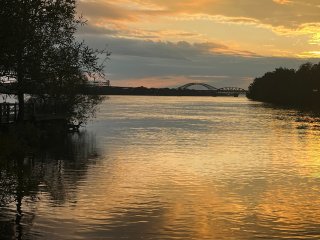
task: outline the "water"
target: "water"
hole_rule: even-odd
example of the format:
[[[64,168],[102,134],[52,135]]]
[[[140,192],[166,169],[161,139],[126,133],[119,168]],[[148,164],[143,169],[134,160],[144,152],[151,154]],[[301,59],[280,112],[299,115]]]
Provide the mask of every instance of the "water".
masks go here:
[[[320,239],[320,118],[317,114],[295,110],[277,108],[243,98],[223,97],[164,97],[112,96],[101,105],[97,116],[80,135],[74,134],[65,141],[57,141],[56,149],[45,149],[42,154],[32,159],[24,157],[23,173],[18,173],[6,166],[1,166],[1,193],[0,229],[3,239],[51,239]],[[18,196],[22,196],[20,215],[16,215]]]

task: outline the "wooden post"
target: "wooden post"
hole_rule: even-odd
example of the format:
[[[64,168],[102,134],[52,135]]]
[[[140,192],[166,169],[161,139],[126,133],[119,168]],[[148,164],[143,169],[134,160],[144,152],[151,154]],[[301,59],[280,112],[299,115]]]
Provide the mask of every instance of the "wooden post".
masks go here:
[[[6,113],[7,123],[11,122],[10,121],[10,105],[8,104],[6,104]]]
[[[4,104],[0,104],[0,124],[2,121],[2,114],[3,116],[2,111],[2,105]]]
[[[14,120],[13,121],[15,122],[17,118],[17,103],[15,103],[14,106]]]
[[[3,107],[2,109],[3,104],[1,102],[0,107],[0,124],[2,121],[2,117],[3,115],[2,111]]]

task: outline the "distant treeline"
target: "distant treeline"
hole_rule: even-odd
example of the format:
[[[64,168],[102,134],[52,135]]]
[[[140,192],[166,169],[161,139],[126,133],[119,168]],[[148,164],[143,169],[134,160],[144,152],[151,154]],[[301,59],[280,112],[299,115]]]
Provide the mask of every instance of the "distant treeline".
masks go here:
[[[128,87],[102,86],[104,87],[96,86],[90,86],[83,89],[83,93],[85,94],[98,95],[135,95],[158,96],[215,96],[222,95],[213,90],[200,90],[188,89],[166,88],[147,88],[142,86],[140,87]]]
[[[292,105],[306,107],[320,107],[320,64],[305,63],[300,66],[298,70],[283,68],[278,68],[271,72],[265,73],[262,77],[256,78],[252,84],[249,87],[247,95],[248,98],[254,100],[279,104]]]

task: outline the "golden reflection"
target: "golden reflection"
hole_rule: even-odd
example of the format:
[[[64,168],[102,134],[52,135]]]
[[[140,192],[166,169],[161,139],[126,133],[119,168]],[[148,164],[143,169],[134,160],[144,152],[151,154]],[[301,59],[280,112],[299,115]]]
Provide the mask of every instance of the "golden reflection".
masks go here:
[[[257,208],[257,212],[262,219],[268,224],[268,220],[267,218],[272,216],[275,220],[274,227],[288,228],[289,227],[297,230],[309,226],[310,228],[314,228],[318,226],[318,217],[320,213],[319,207],[320,201],[318,196],[319,194],[319,190],[318,186],[311,187],[301,187],[301,185],[295,183],[293,184],[288,184],[286,189],[283,188],[283,186],[272,186],[272,189],[270,189],[264,193],[262,200]]]
[[[93,125],[91,130],[100,133],[99,143],[103,153],[102,158],[87,167],[85,179],[81,178],[73,191],[74,201],[64,202],[54,211],[47,211],[52,207],[46,195],[41,195],[42,199],[38,207],[38,215],[34,224],[50,232],[49,226],[59,226],[65,234],[72,234],[70,229],[76,226],[81,226],[76,235],[81,239],[99,236],[140,238],[150,236],[159,239],[240,239],[301,237],[312,233],[320,223],[318,218],[320,200],[318,196],[320,191],[318,174],[320,149],[318,142],[320,134],[312,127],[316,119],[305,123],[308,127],[304,129],[299,128],[301,122],[298,112],[289,110],[268,108],[258,104],[252,104],[245,99],[215,98],[163,98],[127,97],[113,97],[101,109],[97,125]],[[68,172],[62,172],[59,176],[62,181],[68,182]],[[61,220],[67,223],[68,230],[62,226]],[[198,114],[191,114],[195,109]]]

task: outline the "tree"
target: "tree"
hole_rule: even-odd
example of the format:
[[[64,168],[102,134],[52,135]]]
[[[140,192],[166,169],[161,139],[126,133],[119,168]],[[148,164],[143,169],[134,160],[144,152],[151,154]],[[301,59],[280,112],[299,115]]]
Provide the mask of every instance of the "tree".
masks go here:
[[[105,61],[99,62],[99,57],[104,56],[104,61],[110,54],[104,50],[101,51],[89,48],[85,43],[76,41],[75,34],[78,27],[85,23],[81,18],[76,17],[76,0],[1,0],[0,17],[0,81],[13,80],[15,83],[19,106],[18,120],[22,121],[24,117],[24,95],[27,93],[32,95],[34,99],[43,103],[55,102],[55,105],[63,106],[68,118],[76,117],[84,119],[89,116],[88,112],[92,112],[94,106],[99,102],[100,98],[96,96],[91,96],[79,95],[79,89],[92,78],[104,78],[103,70]],[[86,111],[84,107],[92,107]]]
[[[254,100],[262,101],[280,104],[293,105],[308,107],[314,107],[319,108],[320,92],[320,64],[305,63],[300,66],[298,70],[282,68],[278,68],[272,72],[268,72],[261,77],[255,79],[253,83],[249,86],[249,90],[247,94],[247,97]]]

